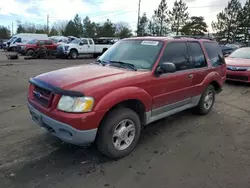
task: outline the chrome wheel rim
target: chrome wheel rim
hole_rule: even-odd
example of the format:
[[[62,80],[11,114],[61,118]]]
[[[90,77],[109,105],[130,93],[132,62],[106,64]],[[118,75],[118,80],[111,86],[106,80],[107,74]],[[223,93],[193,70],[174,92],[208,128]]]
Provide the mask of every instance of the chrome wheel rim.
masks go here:
[[[132,143],[135,137],[135,125],[133,121],[128,119],[124,119],[126,120],[123,120],[115,127],[112,138],[112,142],[114,146],[117,150],[124,150],[128,148]]]
[[[204,99],[204,108],[207,110],[209,110],[211,107],[213,103],[214,97],[213,92],[212,91],[208,91]]]

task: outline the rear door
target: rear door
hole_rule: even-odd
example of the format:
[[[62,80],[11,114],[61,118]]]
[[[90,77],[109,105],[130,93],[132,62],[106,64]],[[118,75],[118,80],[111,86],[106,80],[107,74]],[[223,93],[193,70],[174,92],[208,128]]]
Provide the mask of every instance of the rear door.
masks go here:
[[[93,54],[91,53],[95,53],[95,45],[92,39],[88,39],[88,44],[89,42],[88,49],[88,53]]]
[[[185,41],[174,41],[168,43],[164,51],[164,53],[161,59],[160,64],[164,62],[170,62],[176,65],[176,73],[169,73],[163,74],[153,80],[153,90],[152,88],[153,96],[153,107],[154,115],[158,115],[158,113],[163,113],[170,110],[174,109],[189,103],[191,98],[192,83],[193,69],[191,65],[191,59],[187,44]]]

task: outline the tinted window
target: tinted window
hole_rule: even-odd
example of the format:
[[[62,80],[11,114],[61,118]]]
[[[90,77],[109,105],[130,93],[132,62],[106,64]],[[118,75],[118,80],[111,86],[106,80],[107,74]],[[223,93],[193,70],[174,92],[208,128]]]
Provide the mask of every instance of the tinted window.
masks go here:
[[[93,43],[92,40],[88,39],[90,40],[88,40],[90,45],[94,44]]]
[[[52,45],[53,44],[52,41],[48,41],[50,40],[46,41],[45,40],[45,45]]]
[[[186,44],[185,42],[172,42],[174,43],[169,43],[164,51],[163,58],[162,56],[161,62],[170,62],[175,64],[176,68],[177,72],[178,71],[189,69],[191,68],[189,58],[189,56]]]
[[[211,63],[213,67],[218,66],[224,64],[225,62],[224,60],[222,51],[218,44],[213,42],[204,42],[204,46],[206,50]]]
[[[206,61],[205,56],[201,47],[201,45],[197,42],[190,42],[190,46],[194,59],[194,68],[200,68],[205,67],[207,66],[207,62]]]
[[[37,42],[41,45],[44,45],[46,43],[43,41],[39,41]]]

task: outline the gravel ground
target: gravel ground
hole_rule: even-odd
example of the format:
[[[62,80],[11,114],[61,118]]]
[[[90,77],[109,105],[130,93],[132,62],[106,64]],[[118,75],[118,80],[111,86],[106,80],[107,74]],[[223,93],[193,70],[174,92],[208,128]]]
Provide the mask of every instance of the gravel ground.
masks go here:
[[[0,188],[51,188],[90,188],[108,187],[125,188],[129,187],[136,188],[211,188],[250,188],[250,182],[250,97],[250,86],[244,84],[226,83],[223,92],[217,96],[216,103],[211,113],[206,116],[196,116],[189,110],[156,122],[146,127],[142,131],[141,138],[138,146],[130,156],[116,161],[112,161],[100,155],[94,146],[84,147],[79,147],[66,144],[48,134],[32,122],[26,106],[26,97],[28,86],[28,78],[44,72],[93,61],[93,59],[67,60],[21,60],[8,61],[2,52],[0,55],[0,162]]]

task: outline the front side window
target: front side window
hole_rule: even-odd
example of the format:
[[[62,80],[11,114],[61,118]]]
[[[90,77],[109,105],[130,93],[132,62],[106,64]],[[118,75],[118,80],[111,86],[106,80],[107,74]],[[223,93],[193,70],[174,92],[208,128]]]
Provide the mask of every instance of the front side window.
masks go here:
[[[21,42],[21,38],[17,38],[15,41],[16,43],[20,43]]]
[[[99,58],[100,60],[109,63],[107,62],[118,61],[128,63],[133,65],[136,69],[151,70],[158,56],[161,49],[162,49],[163,43],[162,41],[150,40],[124,40],[118,42],[113,45]]]
[[[186,43],[184,42],[172,42],[168,44],[167,43],[166,49],[165,47],[164,53],[161,59],[161,62],[159,63],[165,63],[163,62],[170,63],[174,63],[176,67],[176,71],[180,71],[190,69],[191,67],[189,55]]]
[[[190,44],[189,42],[190,46],[194,59],[194,68],[200,68],[207,67],[207,64],[206,59],[200,44],[197,42],[190,42]]]
[[[84,44],[88,44],[88,43],[87,39],[83,39],[80,41]]]

